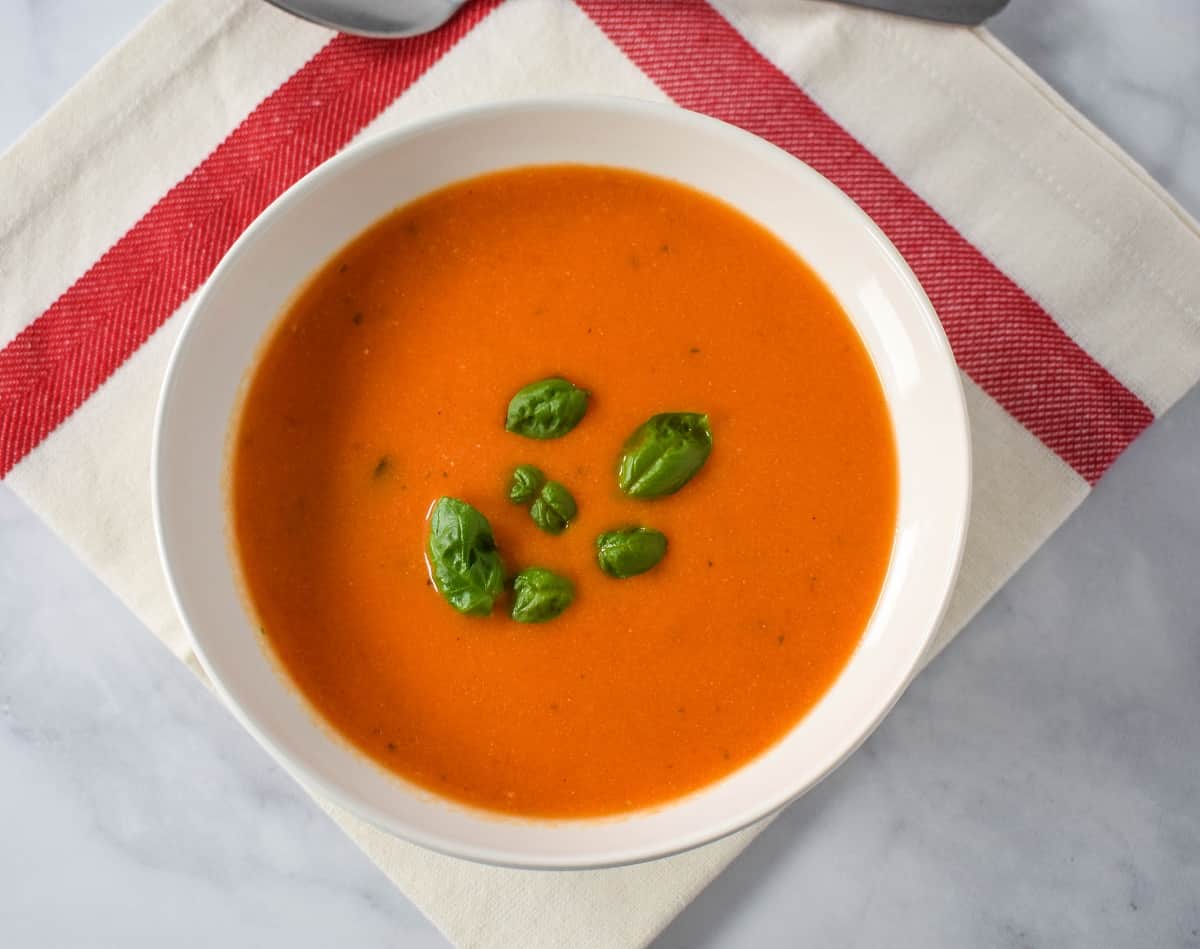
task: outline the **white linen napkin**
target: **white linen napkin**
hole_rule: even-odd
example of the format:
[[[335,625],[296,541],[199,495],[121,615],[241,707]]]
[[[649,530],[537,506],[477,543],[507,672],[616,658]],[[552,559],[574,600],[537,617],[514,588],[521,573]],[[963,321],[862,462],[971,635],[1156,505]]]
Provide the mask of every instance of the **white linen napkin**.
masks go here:
[[[1200,368],[1200,230],[1148,176],[983,31],[949,28],[807,0],[671,0],[478,0],[438,34],[400,46],[381,67],[376,49],[289,17],[256,0],[170,0],[0,160],[0,474],[182,660],[191,654],[157,566],[149,503],[150,433],[163,370],[193,292],[237,233],[243,203],[256,207],[343,143],[452,107],[510,97],[591,92],[674,101],[739,122],[806,157],[851,193],[888,230],[924,281],[950,333],[964,376],[973,431],[974,507],[963,573],[933,652],[939,650],[1076,506],[1122,448],[1196,381]],[[458,946],[625,947],[646,945],[762,828],[762,824],[687,854],[628,868],[577,872],[518,871],[476,865],[423,850],[322,804],[379,866]],[[257,170],[255,144],[292,164]],[[342,141],[321,124],[331,114],[345,131]]]

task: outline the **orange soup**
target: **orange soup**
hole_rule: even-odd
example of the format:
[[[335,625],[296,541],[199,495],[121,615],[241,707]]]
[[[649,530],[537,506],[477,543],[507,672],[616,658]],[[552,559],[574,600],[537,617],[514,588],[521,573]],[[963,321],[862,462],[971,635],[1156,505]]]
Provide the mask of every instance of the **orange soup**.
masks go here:
[[[778,239],[733,208],[682,185],[628,171],[577,166],[520,168],[457,183],[389,214],[326,264],[281,317],[253,372],[232,444],[231,517],[245,588],[267,642],[295,686],[343,738],[397,774],[450,799],[511,814],[548,817],[604,815],[659,804],[711,783],[763,752],[793,727],[830,686],[853,653],[876,602],[890,555],[898,501],[893,434],[880,382],[854,327],[820,279]],[[537,625],[513,622],[503,597],[487,618],[456,613],[432,586],[425,557],[429,510],[442,495],[466,500],[487,516],[510,573],[534,564],[571,578],[577,598],[561,616]],[[707,412],[713,436],[712,456],[682,491],[657,500],[628,499],[618,490],[615,466],[625,438],[650,415],[666,411]],[[563,376],[591,393],[587,414],[566,437],[538,442],[504,430],[507,402],[524,384],[550,376]],[[579,512],[562,535],[544,533],[507,496],[508,476],[521,463],[532,463],[573,492]],[[596,566],[597,534],[640,523],[668,535],[666,558],[641,576],[614,580]]]

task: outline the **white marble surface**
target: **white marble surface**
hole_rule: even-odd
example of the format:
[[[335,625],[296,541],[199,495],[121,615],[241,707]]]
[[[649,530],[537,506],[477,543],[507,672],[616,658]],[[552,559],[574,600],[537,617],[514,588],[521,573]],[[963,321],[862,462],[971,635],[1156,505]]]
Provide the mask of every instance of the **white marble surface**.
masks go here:
[[[1200,392],[1195,392],[1130,449],[1081,509],[912,688],[884,726],[846,766],[791,809],[662,935],[658,947],[893,946],[1200,946],[1200,492]],[[443,939],[264,755],[221,708],[0,484],[0,947],[445,946]],[[1200,7],[1198,0],[1014,0],[993,26],[997,33],[1147,167],[1192,211],[1200,215]],[[155,0],[0,0],[0,147],[13,140],[155,5]]]

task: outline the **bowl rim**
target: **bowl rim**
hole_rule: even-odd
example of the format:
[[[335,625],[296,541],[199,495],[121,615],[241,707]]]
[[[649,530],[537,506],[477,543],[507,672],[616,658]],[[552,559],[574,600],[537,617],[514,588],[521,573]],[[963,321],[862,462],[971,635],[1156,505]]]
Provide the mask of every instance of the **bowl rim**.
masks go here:
[[[230,712],[280,766],[306,789],[383,831],[442,854],[496,866],[533,869],[598,869],[636,864],[691,850],[731,835],[773,815],[823,781],[861,746],[897,703],[918,672],[948,608],[963,559],[972,505],[972,449],[965,391],[949,340],[925,291],[900,252],[878,226],[845,192],[807,163],[763,138],[722,120],[671,104],[614,95],[579,94],[513,99],[463,107],[404,122],[397,127],[353,143],[302,176],[267,205],[229,247],[191,302],[167,363],[154,416],[150,468],[152,513],[156,546],[172,604],[186,632],[192,650],[211,685]],[[923,310],[939,359],[950,369],[952,401],[947,407],[954,419],[959,461],[956,482],[962,486],[962,506],[954,523],[952,555],[943,562],[939,601],[919,646],[893,691],[867,704],[870,710],[848,734],[840,752],[823,761],[813,778],[757,797],[752,804],[692,832],[680,834],[670,840],[628,846],[599,857],[550,856],[538,858],[448,838],[384,812],[329,781],[284,750],[245,710],[223,681],[192,625],[180,595],[164,529],[161,468],[168,407],[178,365],[213,289],[280,209],[305,197],[325,181],[410,138],[481,117],[548,110],[622,112],[656,120],[671,121],[734,139],[739,147],[758,152],[764,160],[782,158],[830,192],[847,216],[868,233],[908,288],[916,306]],[[575,819],[521,817],[537,823],[570,825]],[[577,821],[619,821],[627,815],[620,813]],[[671,799],[654,809],[671,808],[677,799]],[[479,811],[502,821],[510,816]]]

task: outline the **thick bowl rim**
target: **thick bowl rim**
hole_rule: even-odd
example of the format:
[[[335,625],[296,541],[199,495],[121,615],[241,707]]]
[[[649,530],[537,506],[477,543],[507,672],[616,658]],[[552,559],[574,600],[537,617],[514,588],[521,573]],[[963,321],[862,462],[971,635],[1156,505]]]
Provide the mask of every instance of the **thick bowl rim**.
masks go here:
[[[964,554],[971,505],[972,475],[971,443],[965,394],[949,341],[934,308],[907,262],[874,221],[844,192],[808,164],[762,138],[716,118],[667,104],[613,95],[574,95],[517,99],[453,109],[407,123],[354,144],[317,166],[274,199],[231,245],[192,302],[167,363],[154,418],[151,454],[151,497],[155,540],[171,601],[187,633],[190,646],[212,686],[239,723],[301,785],[382,830],[439,853],[497,866],[534,869],[594,869],[635,864],[684,852],[728,836],[770,816],[815,787],[857,750],[888,714],[913,680],[945,615]],[[344,791],[289,754],[245,710],[218,674],[183,605],[169,555],[162,514],[163,436],[176,369],[215,286],[280,210],[354,166],[413,137],[483,116],[548,110],[623,113],[683,124],[735,139],[738,146],[773,160],[785,159],[834,195],[846,214],[869,234],[909,289],[917,306],[922,309],[941,359],[951,369],[953,404],[947,407],[955,419],[959,467],[956,482],[962,486],[962,505],[954,524],[953,553],[944,563],[937,607],[907,669],[890,695],[880,695],[861,725],[854,728],[842,750],[823,763],[813,778],[757,798],[754,804],[704,828],[672,839],[607,851],[605,856],[531,856],[453,840],[392,816]],[[571,825],[572,820],[528,818],[538,823]],[[595,818],[597,821],[620,821],[622,814]]]

